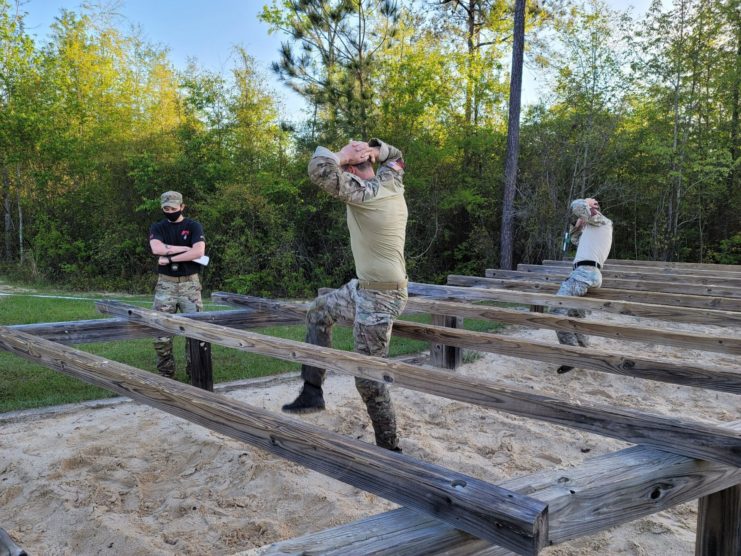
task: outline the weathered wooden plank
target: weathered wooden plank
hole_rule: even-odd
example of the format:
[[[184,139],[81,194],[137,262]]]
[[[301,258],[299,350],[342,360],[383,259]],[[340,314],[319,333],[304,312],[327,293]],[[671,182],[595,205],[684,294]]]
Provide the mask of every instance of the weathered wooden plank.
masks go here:
[[[7,351],[96,385],[113,391],[263,449],[354,486],[435,517],[469,533],[523,554],[536,554],[547,540],[547,506],[527,496],[511,492],[471,477],[305,424],[300,420],[265,411],[223,396],[171,380],[28,334],[0,326],[0,346]],[[202,327],[217,327],[179,316],[170,318]]]
[[[635,290],[601,288],[590,289],[589,296],[600,299],[611,299],[653,304],[676,305],[684,307],[709,308],[730,311],[741,311],[741,298],[725,297],[715,297],[707,295],[696,295]],[[521,278],[486,278],[456,276],[452,275],[448,277],[448,285],[461,285],[461,281],[472,281],[476,286],[527,291],[558,292],[560,280],[555,280],[536,274],[529,274]]]
[[[462,364],[462,350],[458,347],[432,342],[430,349],[430,359],[433,366],[446,369],[454,370]],[[455,316],[432,314],[432,324],[438,326],[459,329],[463,329],[463,318]]]
[[[685,295],[708,296],[734,299],[741,307],[741,288],[735,287],[726,287],[726,285],[706,285],[690,283],[677,283],[652,281],[648,279],[626,280],[612,278],[603,274],[602,288],[606,289],[663,293],[673,293]],[[558,284],[568,276],[568,271],[553,273],[520,271],[493,269],[486,269],[485,274],[487,278],[506,280],[547,282]]]
[[[741,266],[737,265],[710,263],[667,262],[665,261],[653,261],[622,259],[607,259],[606,264],[618,264],[631,266],[650,266],[676,268],[687,268],[713,270],[726,270],[736,272],[741,271]]]
[[[698,519],[697,523],[696,556],[741,556],[741,480],[738,484],[710,495],[701,497],[698,504]]]
[[[706,275],[702,276],[682,274],[669,274],[618,270],[608,267],[601,270],[603,278],[603,286],[620,289],[634,289],[612,282],[613,280],[630,281],[641,281],[691,285],[713,285],[721,287],[741,288],[741,277],[729,276],[722,277],[717,274]],[[519,264],[516,271],[506,271],[510,272],[524,272],[534,274],[551,276],[551,280],[567,278],[573,268],[569,266],[554,266],[523,264]],[[502,269],[487,269],[485,276],[494,277],[501,272],[501,277],[516,277],[520,275],[507,276]]]
[[[393,327],[393,333],[398,336],[429,342],[435,345],[447,345],[547,362],[557,365],[564,364],[616,374],[741,394],[741,373],[737,370],[664,361],[595,349],[586,349],[538,341],[517,339],[484,333],[397,320]],[[305,305],[279,301],[270,301],[270,310],[276,314],[296,314],[306,309]],[[228,297],[232,305],[264,309],[268,300],[232,294]],[[452,312],[456,304],[444,304],[411,298],[410,303],[412,309],[424,307],[428,309],[436,307]],[[482,315],[489,308],[478,307]],[[217,299],[225,299],[217,293]]]
[[[397,335],[423,341],[435,341],[476,351],[489,352],[559,365],[565,365],[615,374],[732,393],[741,395],[741,371],[681,362],[664,361],[643,357],[592,348],[586,350],[582,348],[531,340],[522,340],[493,334],[452,329],[404,321],[395,321],[394,330]]]
[[[663,344],[685,348],[741,355],[741,336],[723,335],[712,335],[701,332],[681,332],[650,327],[625,325],[585,319],[571,318],[561,315],[538,313],[526,313],[520,310],[458,302],[453,302],[417,297],[410,297],[407,306],[407,310],[435,314],[457,315],[461,317],[488,320],[533,327],[570,332],[578,332],[586,334],[624,340]]]
[[[129,319],[113,318],[111,319],[97,319],[21,325],[12,325],[12,329],[36,335],[45,339],[67,345],[158,337],[162,335],[161,331],[154,330],[150,327],[130,322]],[[242,310],[221,311],[193,313],[186,315],[198,321],[210,322],[240,329],[303,323],[303,317],[296,318],[289,315],[278,317],[270,314],[241,309]]]
[[[549,543],[556,544],[599,532],[707,495],[730,488],[741,481],[741,469],[682,457],[645,446],[637,446],[588,460],[574,469],[545,471],[499,483],[503,487],[522,492],[549,503]],[[406,508],[400,508],[330,529],[272,544],[257,551],[256,556],[281,556],[311,554],[327,556],[343,556],[347,554],[373,554],[377,556],[401,556],[462,554],[481,556],[503,556],[511,554],[506,549],[489,545],[483,541]],[[737,422],[734,430],[741,430],[741,422]]]
[[[591,405],[585,403],[573,404],[562,400],[499,386],[488,380],[467,378],[429,367],[421,367],[401,362],[297,342],[190,320],[186,317],[148,310],[113,302],[97,302],[100,311],[121,315],[170,333],[179,334],[242,350],[332,370],[342,373],[391,384],[524,416],[531,417],[636,443],[650,444],[672,452],[735,465],[741,464],[741,435],[724,431],[715,426],[620,408]]]
[[[647,272],[667,274],[681,274],[702,275],[706,276],[715,275],[733,277],[738,277],[741,273],[741,266],[735,265],[735,269],[709,269],[685,267],[671,267],[659,265],[652,265],[630,264],[608,261],[605,268],[631,270],[642,272]],[[542,264],[548,266],[566,266],[570,267],[574,264],[572,260],[569,259],[565,260],[543,260]],[[634,261],[637,263],[646,261]]]
[[[495,301],[528,305],[538,304],[547,306],[602,311],[632,316],[677,322],[693,323],[722,326],[741,326],[741,312],[707,308],[685,307],[678,304],[668,304],[645,303],[600,297],[600,289],[594,290],[587,297],[559,296],[548,292],[548,288],[534,288],[530,291],[521,291],[496,287],[486,278],[455,276],[451,275],[447,286],[410,283],[409,294],[446,299],[458,299],[470,301]],[[624,292],[627,294],[643,292]]]

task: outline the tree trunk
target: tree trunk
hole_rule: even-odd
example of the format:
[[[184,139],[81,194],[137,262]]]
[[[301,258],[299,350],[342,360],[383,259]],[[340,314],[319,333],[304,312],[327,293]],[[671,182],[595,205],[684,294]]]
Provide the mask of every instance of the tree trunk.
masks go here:
[[[519,126],[521,103],[522,75],[523,66],[525,15],[526,0],[515,0],[513,44],[509,107],[509,114],[504,186],[503,205],[500,245],[500,268],[505,269],[512,269],[513,261],[514,226],[514,204],[518,166],[519,142]]]
[[[23,262],[24,253],[23,240],[24,242],[23,233],[23,215],[21,203],[21,177],[20,164],[18,164],[16,169],[17,171],[16,195],[18,214],[18,242],[19,262]]]
[[[10,180],[7,166],[3,166],[2,171],[2,192],[3,202],[4,224],[4,248],[5,250],[4,257],[7,262],[11,262],[12,252],[12,228],[13,228],[11,215]]]

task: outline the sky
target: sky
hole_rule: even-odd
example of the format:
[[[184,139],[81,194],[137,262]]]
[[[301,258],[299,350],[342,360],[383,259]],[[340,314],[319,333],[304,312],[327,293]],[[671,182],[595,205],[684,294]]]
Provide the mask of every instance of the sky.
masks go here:
[[[190,59],[196,59],[200,66],[213,71],[226,72],[231,67],[233,46],[242,46],[255,59],[283,107],[282,113],[289,120],[301,120],[305,107],[301,98],[280,82],[270,69],[270,64],[278,59],[278,50],[283,36],[279,33],[271,35],[267,25],[258,20],[257,16],[267,1],[261,0],[118,0],[116,12],[123,18],[118,25],[125,29],[127,24],[139,26],[146,41],[169,49],[169,57],[177,69],[184,69]],[[26,31],[44,44],[50,26],[64,8],[80,13],[82,0],[22,0],[22,11],[26,12]],[[632,7],[636,16],[645,13],[651,0],[606,0],[610,8],[622,10]],[[534,101],[537,96],[537,86],[532,76],[526,69],[523,87],[523,102]],[[104,0],[102,4],[111,5],[111,0]]]

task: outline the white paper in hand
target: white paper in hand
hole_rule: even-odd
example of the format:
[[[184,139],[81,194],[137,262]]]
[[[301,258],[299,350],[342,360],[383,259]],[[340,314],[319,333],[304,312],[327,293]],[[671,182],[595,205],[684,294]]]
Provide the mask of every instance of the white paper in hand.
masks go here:
[[[207,266],[210,260],[211,259],[207,256],[205,255],[193,260],[193,262],[200,264],[203,266]]]

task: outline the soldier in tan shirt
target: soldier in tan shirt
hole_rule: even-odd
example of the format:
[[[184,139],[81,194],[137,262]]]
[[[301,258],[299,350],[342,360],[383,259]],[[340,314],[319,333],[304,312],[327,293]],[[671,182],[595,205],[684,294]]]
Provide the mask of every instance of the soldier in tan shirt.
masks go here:
[[[317,148],[308,167],[310,180],[347,205],[347,220],[357,277],[339,289],[315,299],[307,314],[307,342],[317,345],[330,346],[332,325],[341,318],[353,321],[353,334],[356,353],[387,357],[393,319],[402,313],[407,301],[407,282],[404,252],[406,223],[408,215],[403,186],[404,164],[401,151],[377,139],[366,142],[351,142],[336,153],[322,147]],[[356,386],[366,406],[373,425],[377,446],[400,452],[394,411],[386,384],[356,377]],[[283,406],[283,411],[291,413],[307,413],[325,409],[322,386],[326,370],[304,364],[302,368],[303,388],[296,400]],[[378,174],[374,172],[373,163],[380,163]]]

